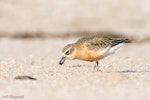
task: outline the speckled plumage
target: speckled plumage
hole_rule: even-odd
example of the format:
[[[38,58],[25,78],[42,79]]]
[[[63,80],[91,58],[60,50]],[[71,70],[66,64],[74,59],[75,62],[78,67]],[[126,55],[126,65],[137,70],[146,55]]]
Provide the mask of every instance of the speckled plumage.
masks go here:
[[[66,45],[63,49],[62,51],[64,56],[71,59],[78,59],[92,62],[94,61],[99,62],[97,61],[109,55],[114,53],[121,45],[125,43],[127,43],[131,42],[127,39],[119,39],[108,37],[94,36],[90,36],[88,37],[84,37],[80,39],[76,42],[71,44]]]
[[[87,37],[84,37],[80,39],[75,43],[77,44],[81,44],[86,43],[91,45],[92,46],[97,47],[104,48],[108,46],[112,46],[111,47],[123,42],[128,43],[126,42],[131,42],[127,39],[116,39],[108,37],[93,36],[89,37],[91,36]]]

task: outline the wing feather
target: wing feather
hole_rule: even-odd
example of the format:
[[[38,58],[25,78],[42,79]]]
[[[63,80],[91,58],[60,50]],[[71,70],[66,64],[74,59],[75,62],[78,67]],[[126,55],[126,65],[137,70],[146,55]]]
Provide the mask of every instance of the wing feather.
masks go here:
[[[130,43],[128,41],[130,40],[126,39],[116,39],[108,37],[104,37],[94,36],[90,36],[88,37],[84,37],[78,40],[76,43],[81,44],[83,44],[88,45],[86,46],[90,49],[96,48],[94,49],[103,49],[108,47],[112,47],[117,45],[121,43]]]

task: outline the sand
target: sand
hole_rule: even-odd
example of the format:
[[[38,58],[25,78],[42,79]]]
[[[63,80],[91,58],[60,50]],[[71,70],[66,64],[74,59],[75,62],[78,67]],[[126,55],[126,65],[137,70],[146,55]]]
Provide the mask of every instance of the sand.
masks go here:
[[[150,46],[150,42],[137,43],[133,43],[125,45],[118,50],[115,54],[108,57],[100,61],[101,71],[99,72],[93,72],[93,63],[77,60],[67,60],[63,66],[60,66],[58,63],[61,57],[61,50],[64,45],[73,41],[77,40],[77,38],[69,38],[63,39],[59,38],[41,39],[13,39],[1,38],[0,41],[0,88],[0,100],[81,100],[85,99],[90,100],[143,100],[149,100],[150,98],[150,52],[149,54]],[[27,79],[22,80],[14,78],[18,76],[29,76],[37,79],[35,80]]]
[[[150,1],[148,0],[97,0],[93,1],[89,0],[20,0],[0,0],[0,66],[0,100],[85,100],[150,100],[150,24]],[[61,58],[61,50],[66,44],[77,40],[79,36],[86,35],[91,35],[95,33],[102,33],[108,32],[118,34],[122,34],[136,41],[134,42],[123,46],[114,54],[100,61],[101,71],[99,72],[93,72],[93,63],[77,60],[72,60],[74,61],[67,60],[63,66],[58,65]]]

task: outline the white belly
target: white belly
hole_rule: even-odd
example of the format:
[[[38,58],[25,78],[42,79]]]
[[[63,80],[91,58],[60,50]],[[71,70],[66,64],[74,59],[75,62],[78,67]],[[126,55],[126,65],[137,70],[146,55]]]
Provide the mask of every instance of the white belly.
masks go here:
[[[110,48],[107,53],[106,56],[110,55],[114,53],[115,53],[115,51],[121,47],[124,43],[120,43],[122,44],[119,44],[115,46]]]
[[[103,54],[104,56],[108,56],[114,53],[115,53],[115,51],[121,47],[124,43],[122,43],[117,45],[113,47],[111,47],[109,46],[103,49],[100,49],[100,54]]]

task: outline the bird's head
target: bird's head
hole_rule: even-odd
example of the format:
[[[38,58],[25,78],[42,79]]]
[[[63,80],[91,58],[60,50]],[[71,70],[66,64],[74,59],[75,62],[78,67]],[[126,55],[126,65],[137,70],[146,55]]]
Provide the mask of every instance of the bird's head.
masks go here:
[[[71,59],[71,60],[75,58],[75,49],[74,44],[69,44],[65,46],[62,50],[62,57],[59,63],[61,66],[65,61],[67,57],[67,59]]]

